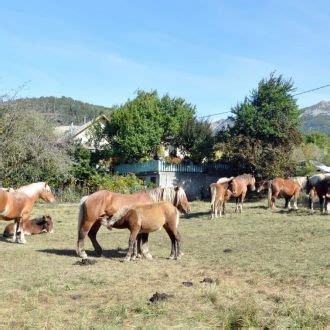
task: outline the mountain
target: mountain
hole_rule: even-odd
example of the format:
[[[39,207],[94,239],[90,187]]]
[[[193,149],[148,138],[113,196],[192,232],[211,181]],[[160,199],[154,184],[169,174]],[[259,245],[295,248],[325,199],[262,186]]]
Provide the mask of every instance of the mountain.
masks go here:
[[[82,102],[68,97],[54,97],[25,98],[17,99],[13,101],[9,101],[10,104],[15,107],[19,107],[26,110],[34,110],[45,114],[56,126],[61,125],[68,125],[72,124],[79,125],[91,120],[96,117],[107,112],[112,109],[106,107]],[[0,108],[7,105],[5,101],[5,103],[0,104]]]
[[[330,136],[330,101],[322,101],[312,106],[301,109],[301,113],[300,117],[302,121],[302,129],[304,133],[316,132],[320,132]]]

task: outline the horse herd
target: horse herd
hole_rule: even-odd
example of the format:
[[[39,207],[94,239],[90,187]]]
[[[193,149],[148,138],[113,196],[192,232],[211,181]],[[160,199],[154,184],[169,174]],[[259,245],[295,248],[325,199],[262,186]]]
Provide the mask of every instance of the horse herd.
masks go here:
[[[179,216],[190,212],[190,206],[185,192],[182,187],[169,187],[145,190],[130,194],[120,194],[104,190],[98,191],[81,199],[79,207],[78,226],[77,255],[84,259],[88,257],[84,247],[85,237],[89,237],[94,247],[96,256],[102,256],[102,248],[96,238],[101,225],[105,226],[110,230],[114,228],[121,229],[126,228],[130,231],[128,252],[124,260],[128,261],[143,257],[149,259],[153,258],[149,251],[148,242],[149,233],[164,228],[171,241],[171,248],[170,259],[181,259],[181,236],[178,230]],[[225,204],[232,197],[236,198],[236,212],[242,212],[243,204],[248,190],[259,192],[268,188],[268,206],[272,209],[275,205],[275,200],[281,197],[285,199],[285,207],[290,208],[290,202],[293,201],[293,208],[297,209],[297,200],[301,190],[305,188],[309,198],[309,206],[312,213],[314,210],[313,205],[315,197],[319,198],[322,213],[328,213],[327,205],[330,198],[330,174],[318,174],[311,177],[298,177],[286,179],[278,178],[267,181],[260,181],[257,185],[255,178],[250,174],[244,174],[236,177],[226,178],[220,178],[217,182],[210,185],[211,205],[211,216],[214,218],[225,213]],[[0,220],[10,221],[14,219],[14,223],[7,226],[4,232],[5,237],[12,237],[12,242],[25,243],[25,235],[53,231],[53,224],[52,219],[49,215],[29,220],[35,202],[39,199],[52,203],[56,200],[48,184],[44,182],[38,182],[14,190],[10,188],[0,188]]]

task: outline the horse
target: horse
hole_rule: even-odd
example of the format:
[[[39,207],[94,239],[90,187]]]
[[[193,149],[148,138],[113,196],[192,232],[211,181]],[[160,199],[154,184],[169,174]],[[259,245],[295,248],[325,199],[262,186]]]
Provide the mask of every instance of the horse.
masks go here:
[[[22,244],[26,243],[23,230],[21,230],[22,224],[26,222],[29,218],[36,200],[40,198],[46,201],[51,203],[55,201],[55,199],[48,184],[44,182],[38,182],[22,187],[17,190],[13,191],[0,190],[0,220],[11,221],[9,220],[14,220],[14,233],[12,241],[15,242],[22,243]],[[17,238],[17,234],[20,233],[18,240]]]
[[[230,180],[226,182],[220,183],[213,183],[209,186],[211,198],[211,218],[216,218],[218,213],[219,213],[220,218],[224,213],[225,215],[225,203],[229,200],[232,195],[232,192],[228,189]]]
[[[229,189],[232,193],[232,197],[236,197],[236,207],[235,212],[242,212],[242,208],[243,204],[248,188],[252,191],[253,191],[257,188],[255,188],[256,181],[254,177],[250,174],[243,174],[233,178],[229,183]]]
[[[291,209],[290,202],[293,198],[293,207],[296,211],[298,209],[297,202],[301,189],[301,185],[296,181],[290,179],[276,178],[267,182],[263,180],[259,182],[257,192],[260,192],[265,189],[268,189],[268,208],[274,208],[276,199],[282,197],[285,199],[285,208]]]
[[[230,181],[235,177],[229,177],[231,178],[226,177],[222,177],[218,179],[216,183],[225,183]]]
[[[321,213],[328,213],[328,207],[327,209],[328,202],[330,198],[330,174],[317,174],[310,177],[308,178],[306,188],[306,192],[309,196],[309,203],[310,213],[314,213],[314,202],[316,195],[318,196],[320,204]]]
[[[179,209],[169,202],[159,202],[145,205],[138,205],[134,207],[121,209],[114,214],[111,218],[102,218],[102,224],[111,229],[114,225],[117,228],[127,228],[130,230],[129,247],[125,260],[126,261],[135,260],[137,252],[137,235],[143,233],[149,233],[161,229],[163,226],[171,240],[172,245],[171,250],[170,259],[181,259],[181,237],[177,227],[178,227],[180,214]],[[189,211],[183,205],[184,213]]]
[[[148,204],[160,201],[167,201],[180,208],[184,205],[188,209],[190,210],[190,206],[185,193],[182,187],[170,187],[166,188],[157,188],[148,190],[144,190],[131,194],[124,194],[116,193],[104,190],[98,191],[88,196],[84,196],[80,201],[78,221],[77,255],[84,259],[88,258],[84,248],[84,241],[87,233],[92,243],[97,257],[102,256],[102,248],[97,241],[96,238],[97,233],[101,225],[101,220],[105,217],[111,217],[120,209],[124,207],[128,208],[140,204]],[[148,234],[144,233],[143,232],[139,238],[147,251]],[[152,258],[150,254],[146,253],[143,255],[148,258]],[[116,228],[116,224],[112,227]]]
[[[23,229],[25,235],[31,235],[38,234],[46,232],[47,233],[53,233],[53,222],[51,216],[47,215],[41,217],[33,219],[22,224],[22,231]],[[14,225],[13,223],[6,226],[3,235],[5,237],[11,237],[13,236],[15,231]]]

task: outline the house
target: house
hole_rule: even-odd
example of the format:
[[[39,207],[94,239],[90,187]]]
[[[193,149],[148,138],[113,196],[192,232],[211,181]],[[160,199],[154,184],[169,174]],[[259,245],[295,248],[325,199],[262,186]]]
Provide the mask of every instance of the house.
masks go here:
[[[157,186],[166,187],[170,187],[178,185],[182,186],[185,190],[187,195],[190,200],[197,199],[202,199],[208,196],[208,188],[210,184],[217,181],[219,177],[227,176],[231,176],[232,172],[228,164],[223,163],[189,164],[169,164],[162,160],[152,160],[144,163],[128,164],[122,164],[115,166],[115,172],[119,174],[124,174],[133,173],[138,177],[142,179],[146,182],[152,182]]]
[[[65,143],[69,141],[75,141],[80,142],[85,147],[90,150],[94,150],[95,148],[91,143],[91,134],[90,130],[95,123],[95,122],[99,122],[103,128],[108,120],[108,119],[105,115],[101,115],[92,120],[87,122],[80,126],[77,126],[72,124],[68,126],[61,126],[55,127],[55,133],[58,137],[57,143]],[[100,146],[107,144],[106,140],[100,141]]]

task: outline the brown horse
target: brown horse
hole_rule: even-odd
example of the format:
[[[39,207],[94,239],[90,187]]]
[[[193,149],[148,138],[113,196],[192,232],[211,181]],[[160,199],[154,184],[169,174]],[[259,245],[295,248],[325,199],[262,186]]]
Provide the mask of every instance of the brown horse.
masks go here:
[[[235,212],[242,212],[242,208],[243,204],[248,188],[252,191],[256,190],[255,189],[255,185],[256,181],[254,177],[250,174],[242,174],[232,179],[229,184],[229,189],[232,193],[232,197],[236,197],[236,207]]]
[[[48,215],[37,218],[22,223],[22,227],[21,227],[24,232],[25,235],[30,235],[39,234],[45,232],[49,233],[53,233],[53,223],[52,218]],[[15,231],[14,224],[15,223],[13,223],[6,226],[3,235],[5,237],[11,237],[13,236]]]
[[[310,212],[314,214],[314,201],[316,196],[319,198],[321,213],[326,214],[328,214],[328,203],[330,199],[330,174],[318,174],[308,178],[306,186],[306,192],[309,196],[309,204]]]
[[[9,220],[14,220],[14,229],[13,242],[16,242],[16,238],[18,243],[26,243],[24,232],[21,228],[22,224],[28,220],[32,211],[35,201],[40,198],[48,202],[54,202],[55,199],[48,184],[44,182],[39,182],[21,188],[16,191],[12,191],[8,192],[5,190],[0,190],[0,220],[11,221]],[[20,234],[18,238],[19,232]]]
[[[91,241],[97,256],[102,256],[102,249],[96,239],[97,233],[101,225],[101,221],[104,217],[111,218],[119,209],[132,207],[141,204],[148,204],[160,201],[167,201],[179,207],[184,204],[185,204],[187,208],[190,208],[185,192],[182,187],[175,187],[173,188],[157,188],[149,190],[145,190],[132,194],[128,194],[126,195],[103,190],[96,192],[88,196],[83,197],[81,201],[78,220],[78,231],[77,252],[78,256],[86,259],[87,255],[84,249],[84,241],[87,233]],[[142,239],[144,246],[147,248],[148,234],[143,233],[139,239]],[[116,228],[116,224],[112,227]]]
[[[181,256],[181,237],[177,228],[179,223],[179,219],[180,213],[177,208],[168,202],[160,202],[144,205],[139,205],[132,208],[124,208],[115,213],[112,218],[104,218],[101,223],[110,229],[114,226],[117,228],[126,228],[130,229],[129,248],[125,260],[126,261],[134,260],[136,258],[137,250],[137,235],[143,233],[149,233],[164,228],[169,236],[172,244],[170,259],[179,259]],[[188,210],[183,211],[188,213]]]
[[[276,178],[274,180],[268,181],[261,180],[258,186],[257,193],[265,189],[268,189],[268,208],[274,208],[276,199],[281,198],[281,197],[285,199],[285,208],[291,209],[290,202],[293,198],[293,207],[296,211],[298,209],[297,202],[301,189],[300,183],[290,179]]]
[[[221,183],[213,183],[209,186],[211,198],[211,218],[217,218],[218,216],[218,212],[220,217],[224,214],[225,214],[225,205],[232,195],[232,192],[228,189],[229,185],[229,181]]]

